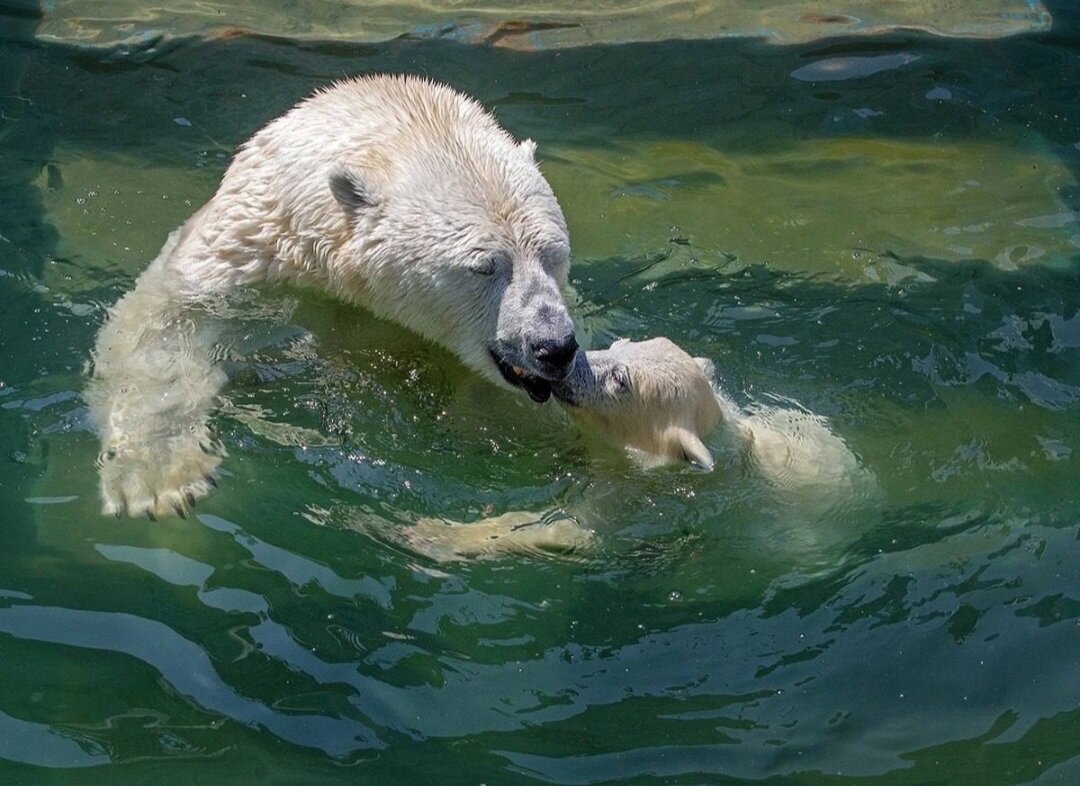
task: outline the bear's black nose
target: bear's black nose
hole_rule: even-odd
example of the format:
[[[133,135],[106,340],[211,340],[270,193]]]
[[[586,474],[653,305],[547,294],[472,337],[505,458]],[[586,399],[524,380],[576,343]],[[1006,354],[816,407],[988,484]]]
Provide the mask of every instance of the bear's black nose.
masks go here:
[[[571,333],[562,339],[545,339],[532,344],[531,348],[534,356],[538,362],[544,366],[550,367],[560,372],[559,376],[565,376],[574,360],[579,345],[578,345],[575,334]]]

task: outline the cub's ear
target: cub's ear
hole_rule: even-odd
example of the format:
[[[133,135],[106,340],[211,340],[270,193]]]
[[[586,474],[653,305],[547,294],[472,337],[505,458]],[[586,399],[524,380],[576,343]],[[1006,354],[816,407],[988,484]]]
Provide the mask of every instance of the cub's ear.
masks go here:
[[[530,160],[534,160],[535,156],[535,152],[537,148],[537,144],[531,139],[526,139],[519,143],[519,148]]]
[[[697,436],[688,430],[681,428],[677,432],[677,437],[684,456],[689,461],[710,472],[714,466],[714,460],[709,450]]]
[[[332,171],[329,180],[329,187],[336,200],[349,215],[376,205],[377,201],[372,191],[357,172],[340,165]]]
[[[715,367],[712,361],[703,357],[696,357],[692,359],[701,369],[707,378],[711,381],[715,381],[716,373]]]

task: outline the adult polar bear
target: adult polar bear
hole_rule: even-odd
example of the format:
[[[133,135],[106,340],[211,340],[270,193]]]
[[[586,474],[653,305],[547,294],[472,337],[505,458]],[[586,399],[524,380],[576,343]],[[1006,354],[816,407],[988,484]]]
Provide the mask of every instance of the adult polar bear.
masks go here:
[[[262,282],[287,282],[318,287],[444,345],[480,374],[524,389],[536,402],[548,399],[552,385],[569,373],[578,346],[563,295],[569,265],[569,242],[561,209],[534,161],[534,142],[515,142],[478,103],[441,84],[410,76],[371,76],[342,81],[310,97],[257,133],[237,154],[214,197],[168,239],[160,254],[110,313],[97,338],[87,399],[103,445],[99,468],[105,513],[157,516],[177,512],[209,492],[220,459],[208,432],[207,416],[225,375],[213,365],[200,309],[227,291]]]

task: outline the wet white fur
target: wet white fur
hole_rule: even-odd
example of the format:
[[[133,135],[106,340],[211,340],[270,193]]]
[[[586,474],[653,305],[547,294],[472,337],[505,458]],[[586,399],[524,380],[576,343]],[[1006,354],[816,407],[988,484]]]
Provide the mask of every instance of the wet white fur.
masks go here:
[[[101,486],[104,512],[159,515],[180,511],[211,488],[208,478],[221,460],[210,439],[206,418],[225,376],[211,363],[200,305],[236,288],[263,282],[288,282],[316,287],[401,324],[449,348],[477,372],[501,382],[487,349],[495,340],[512,349],[523,344],[521,332],[541,302],[546,315],[565,307],[558,289],[566,280],[569,250],[564,217],[533,159],[534,143],[514,141],[478,103],[446,87],[420,78],[379,76],[343,81],[313,96],[261,130],[237,154],[214,197],[173,234],[133,289],[114,306],[98,337],[87,398],[102,441]],[[492,258],[505,268],[493,275],[477,275],[476,266]],[[333,183],[357,185],[354,195],[330,188]]]
[[[424,518],[391,534],[409,548],[439,562],[452,562],[478,558],[490,558],[510,553],[534,556],[546,556],[571,560],[585,553],[594,545],[596,538],[592,531],[584,527],[574,518],[565,514],[540,515],[527,512],[516,511],[466,524],[431,518]]]
[[[744,411],[716,384],[714,364],[704,358],[693,358],[673,342],[663,337],[639,342],[617,340],[609,349],[584,353],[577,365],[588,365],[590,374],[574,373],[567,384],[588,387],[572,391],[578,403],[568,409],[585,426],[597,429],[611,441],[628,447],[646,464],[688,460],[709,471],[715,462],[703,441],[718,427],[740,441],[753,464],[764,478],[787,487],[830,486],[859,471],[859,462],[844,441],[833,432],[825,418],[800,407],[756,404]],[[631,381],[627,390],[610,382],[620,368]]]
[[[637,451],[653,463],[690,460],[706,469],[713,468],[713,458],[701,440],[723,420],[724,411],[711,383],[712,365],[705,359],[692,357],[667,338],[660,337],[641,342],[617,340],[608,349],[579,353],[572,373],[560,386],[562,394],[574,403],[567,407],[572,416],[587,429],[599,432],[611,441]]]

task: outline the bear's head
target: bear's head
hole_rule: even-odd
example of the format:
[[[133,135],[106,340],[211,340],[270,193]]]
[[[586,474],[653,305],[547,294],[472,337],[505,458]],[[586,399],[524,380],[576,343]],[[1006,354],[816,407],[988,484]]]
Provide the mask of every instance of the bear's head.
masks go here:
[[[479,104],[447,87],[411,77],[384,83],[382,101],[370,107],[379,119],[357,118],[368,125],[353,146],[328,167],[328,187],[347,222],[348,241],[341,247],[335,285],[340,294],[364,303],[377,314],[400,323],[454,351],[468,365],[488,378],[522,388],[537,402],[548,400],[552,385],[569,374],[578,347],[573,323],[563,296],[569,268],[569,244],[564,215],[534,159],[535,143],[514,141]]]
[[[715,460],[701,439],[718,426],[722,418],[721,403],[711,384],[714,370],[710,360],[692,357],[668,339],[663,337],[641,342],[617,340],[609,349],[579,353],[571,374],[555,386],[554,393],[587,428],[597,431],[612,442],[639,450],[651,457],[669,461],[689,460],[705,469],[712,469]]]

